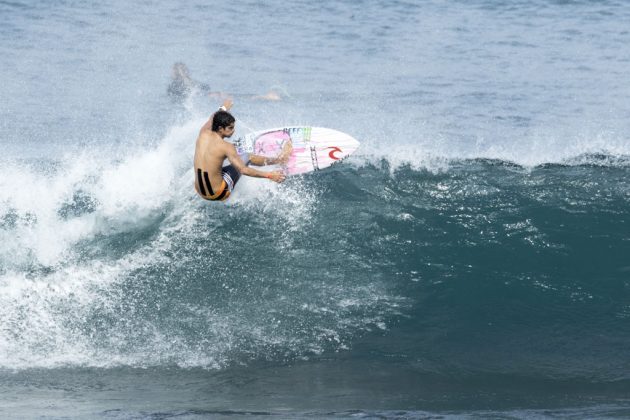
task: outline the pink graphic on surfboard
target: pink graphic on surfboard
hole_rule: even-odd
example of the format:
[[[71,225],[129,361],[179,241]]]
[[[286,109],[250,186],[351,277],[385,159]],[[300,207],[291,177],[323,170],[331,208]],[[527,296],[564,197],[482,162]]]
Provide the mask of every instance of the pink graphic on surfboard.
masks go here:
[[[267,157],[277,157],[286,141],[291,139],[293,146],[292,153],[287,163],[282,169],[287,175],[296,175],[326,168],[353,153],[359,147],[359,142],[347,134],[332,129],[317,127],[287,127],[252,133],[245,137],[245,146],[255,154]]]

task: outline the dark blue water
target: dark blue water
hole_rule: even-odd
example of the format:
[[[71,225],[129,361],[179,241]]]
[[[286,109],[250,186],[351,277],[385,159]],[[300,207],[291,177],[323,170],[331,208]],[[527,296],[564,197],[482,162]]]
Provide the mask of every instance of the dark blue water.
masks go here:
[[[241,416],[295,418],[621,418],[630,416],[630,181],[629,30],[630,7],[622,2],[369,2],[190,4],[176,8],[170,4],[0,3],[0,50],[7,73],[1,86],[0,231],[0,414],[15,418],[220,418]],[[243,179],[229,202],[218,205],[199,200],[192,187],[192,155],[196,132],[221,101],[198,88],[177,99],[167,94],[172,64],[183,60],[199,83],[234,95],[238,131],[307,123],[344,130],[363,142],[358,152],[337,166],[276,185],[265,180]],[[280,102],[255,98],[271,90],[280,95]]]

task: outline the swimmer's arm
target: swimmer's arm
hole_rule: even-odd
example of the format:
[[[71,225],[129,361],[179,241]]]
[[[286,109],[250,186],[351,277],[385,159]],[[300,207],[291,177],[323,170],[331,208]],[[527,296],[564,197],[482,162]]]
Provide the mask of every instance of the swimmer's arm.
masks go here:
[[[227,157],[230,162],[241,174],[253,177],[262,178],[267,178],[272,180],[276,182],[283,182],[285,179],[285,175],[281,171],[277,171],[267,172],[257,170],[246,166],[237,153],[236,148],[232,145],[228,145],[226,153]]]
[[[281,165],[285,164],[288,160],[292,151],[292,144],[291,140],[288,140],[283,147],[282,151],[278,156],[274,158],[251,154],[249,156],[250,163],[256,166],[277,165],[277,164]]]

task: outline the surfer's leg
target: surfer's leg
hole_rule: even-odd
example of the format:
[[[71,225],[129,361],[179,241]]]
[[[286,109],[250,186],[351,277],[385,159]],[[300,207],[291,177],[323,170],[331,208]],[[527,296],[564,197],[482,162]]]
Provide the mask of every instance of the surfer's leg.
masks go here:
[[[241,176],[240,172],[235,168],[231,165],[228,165],[222,168],[222,174],[223,178],[228,185],[229,190],[232,191],[237,183]]]
[[[227,184],[230,193],[234,188],[241,176],[240,172],[230,164],[226,166],[222,167],[222,174],[223,178]],[[238,155],[247,167],[250,164],[249,153],[242,152]]]

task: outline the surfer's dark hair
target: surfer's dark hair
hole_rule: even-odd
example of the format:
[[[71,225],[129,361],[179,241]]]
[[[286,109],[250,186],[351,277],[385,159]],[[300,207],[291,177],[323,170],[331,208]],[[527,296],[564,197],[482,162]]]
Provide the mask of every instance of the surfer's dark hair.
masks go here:
[[[217,131],[221,128],[225,128],[235,122],[235,118],[228,112],[220,110],[214,114],[212,125],[212,131]]]

